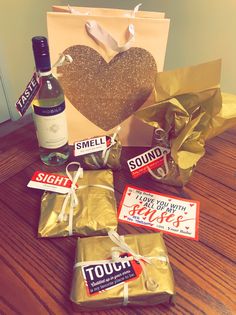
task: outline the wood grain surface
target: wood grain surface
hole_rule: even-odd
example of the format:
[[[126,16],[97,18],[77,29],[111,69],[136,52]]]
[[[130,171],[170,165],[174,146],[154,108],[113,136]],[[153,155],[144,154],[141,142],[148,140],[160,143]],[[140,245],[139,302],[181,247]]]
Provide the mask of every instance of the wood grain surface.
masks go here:
[[[235,236],[236,192],[236,127],[211,140],[207,143],[205,156],[200,160],[190,181],[183,189],[156,183],[147,176],[134,180],[130,176],[126,163],[127,159],[144,151],[140,148],[124,148],[122,154],[122,170],[114,173],[116,198],[118,204],[126,184],[130,184],[163,193],[175,195],[200,201],[200,213],[199,242],[168,235],[164,236],[174,274],[176,285],[176,300],[174,305],[160,305],[153,307],[123,307],[111,309],[107,311],[87,312],[82,314],[113,315],[128,314],[132,315],[165,314],[236,314],[236,240]],[[71,237],[56,239],[38,239],[36,235],[38,225],[40,200],[43,191],[26,188],[27,184],[35,170],[53,171],[41,163],[38,156],[37,143],[33,126],[30,124],[0,139],[0,200],[1,218],[0,222],[1,244],[1,303],[0,312],[7,315],[16,314],[28,315],[55,314],[79,314],[73,311],[69,297],[76,242],[76,237]],[[119,234],[149,232],[147,230],[120,223],[119,228]]]

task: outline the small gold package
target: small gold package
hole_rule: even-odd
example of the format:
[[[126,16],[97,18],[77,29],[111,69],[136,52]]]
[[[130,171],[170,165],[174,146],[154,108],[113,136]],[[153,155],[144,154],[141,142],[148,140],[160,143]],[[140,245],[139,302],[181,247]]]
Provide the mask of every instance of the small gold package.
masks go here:
[[[84,155],[81,160],[81,162],[84,168],[91,169],[99,169],[108,168],[112,170],[119,170],[121,167],[120,159],[122,146],[120,141],[117,137],[116,142],[113,146],[112,146],[107,154],[103,157],[102,152],[98,152],[91,154]]]
[[[164,166],[149,171],[153,179],[169,185],[182,186],[187,183],[197,163],[205,154],[205,142],[209,139],[236,125],[236,96],[231,94],[221,93],[219,86],[221,65],[220,59],[212,62],[190,67],[159,73],[157,76],[155,85],[156,103],[136,112],[135,116],[147,124],[155,128],[153,140],[153,146],[158,146],[166,148],[170,153],[164,157]]]
[[[70,297],[76,310],[79,311],[90,311],[103,309],[107,309],[124,305],[156,305],[162,303],[171,303],[175,293],[173,275],[164,241],[161,233],[154,233],[120,236],[114,231],[109,231],[108,236],[85,238],[78,239],[75,261],[71,292]]]
[[[60,194],[58,193],[45,191],[41,200],[41,211],[38,230],[38,237],[60,237],[74,235],[82,235],[86,236],[97,235],[106,235],[109,230],[117,230],[117,210],[116,201],[114,193],[113,174],[111,170],[97,170],[95,171],[83,171],[83,177],[76,179],[76,188],[67,194]]]
[[[118,170],[122,167],[120,161],[122,146],[119,137],[118,133],[120,129],[120,126],[118,126],[117,130],[111,135],[102,136],[81,141],[75,143],[75,156],[77,151],[80,151],[76,149],[76,145],[88,147],[84,150],[92,150],[96,147],[96,143],[98,143],[97,148],[102,147],[101,143],[103,140],[103,144],[105,144],[105,148],[101,150],[94,152],[86,154],[82,154],[79,158],[80,163],[84,169],[105,169]],[[94,147],[90,148],[90,143]]]

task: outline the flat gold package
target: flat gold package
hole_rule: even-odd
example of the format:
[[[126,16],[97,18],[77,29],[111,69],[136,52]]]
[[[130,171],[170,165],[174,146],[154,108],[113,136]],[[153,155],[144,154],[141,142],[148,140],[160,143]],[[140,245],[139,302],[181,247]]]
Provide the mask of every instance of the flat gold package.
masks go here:
[[[119,243],[114,243],[110,237],[95,237],[78,239],[70,298],[73,302],[76,310],[81,311],[88,311],[104,309],[125,305],[154,305],[162,303],[171,303],[175,292],[173,276],[162,234],[156,233],[119,236],[125,246],[113,247]],[[120,255],[113,255],[117,249]],[[137,275],[132,278],[134,269]]]
[[[155,85],[156,95],[156,103],[136,112],[135,116],[152,127],[156,128],[153,139],[153,146],[159,146],[168,148],[171,152],[166,158],[163,168],[154,169],[150,171],[152,178],[164,183],[176,186],[182,186],[187,183],[199,159],[203,157],[205,153],[205,141],[223,132],[227,129],[236,125],[236,96],[231,94],[221,93],[219,86],[221,65],[220,59],[208,63],[186,68],[182,68],[172,71],[163,72],[158,74]]]
[[[52,192],[44,192],[41,202],[41,211],[38,230],[38,237],[59,237],[71,235],[83,235],[87,236],[94,235],[106,235],[109,230],[117,230],[117,207],[114,193],[113,174],[111,170],[97,170],[95,171],[83,171],[83,178],[79,178],[77,182],[78,189],[74,190],[78,200],[78,205],[73,210],[70,230],[70,202],[67,203],[65,210],[64,220],[60,221],[58,219],[61,212],[66,195]]]

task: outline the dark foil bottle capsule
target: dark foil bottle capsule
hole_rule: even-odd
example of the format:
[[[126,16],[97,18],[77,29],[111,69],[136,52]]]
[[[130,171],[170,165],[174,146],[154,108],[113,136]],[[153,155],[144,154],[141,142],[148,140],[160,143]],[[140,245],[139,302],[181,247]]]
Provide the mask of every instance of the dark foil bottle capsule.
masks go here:
[[[33,116],[39,145],[40,157],[43,162],[48,165],[60,165],[64,163],[68,160],[69,156],[68,135],[65,111],[65,104],[63,91],[57,79],[52,75],[51,68],[49,50],[47,38],[42,36],[32,37],[32,42],[36,69],[40,78],[40,88],[35,98],[32,103],[33,105]]]

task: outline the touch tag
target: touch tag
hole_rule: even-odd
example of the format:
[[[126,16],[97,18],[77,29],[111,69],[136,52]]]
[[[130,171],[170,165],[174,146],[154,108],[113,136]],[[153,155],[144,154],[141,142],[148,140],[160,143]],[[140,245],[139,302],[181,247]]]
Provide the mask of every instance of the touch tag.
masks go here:
[[[199,212],[199,201],[184,199],[172,196],[162,194],[152,191],[146,190],[132,186],[126,186],[119,207],[118,214],[118,221],[136,226],[144,227],[151,230],[162,231],[166,233],[191,239],[198,240]]]
[[[131,261],[117,262],[112,261],[107,263],[102,264],[82,266],[82,272],[85,283],[87,290],[88,295],[92,295],[97,294],[112,288],[118,285],[134,280],[138,278],[142,272],[142,268],[139,262],[134,260],[129,260]],[[126,253],[119,256],[122,258],[130,256],[130,255]]]
[[[22,95],[19,98],[15,104],[17,110],[21,116],[23,116],[29,107],[31,103],[38,91],[40,87],[40,83],[38,78],[37,73],[34,73],[32,78],[31,79]]]
[[[97,152],[102,151],[109,148],[110,147],[114,144],[115,144],[115,140],[112,144],[112,138],[109,136],[103,136],[99,137],[95,137],[90,139],[84,140],[77,142],[74,143],[74,156],[80,156]]]
[[[157,146],[127,161],[128,166],[130,171],[133,178],[136,178],[148,172],[148,169],[153,169],[158,168],[164,165],[164,155],[169,154],[171,149],[160,147],[161,146]]]
[[[70,179],[66,176],[61,175],[57,174],[53,174],[40,171],[36,171],[33,175],[27,186],[27,187],[45,190],[48,191],[60,193],[64,194],[68,193],[72,183]]]

